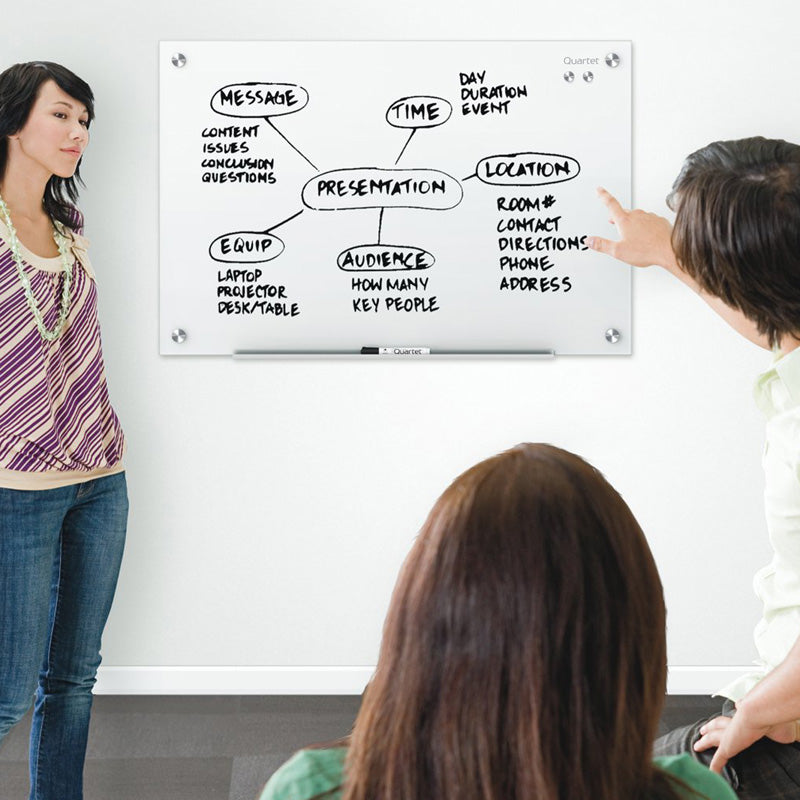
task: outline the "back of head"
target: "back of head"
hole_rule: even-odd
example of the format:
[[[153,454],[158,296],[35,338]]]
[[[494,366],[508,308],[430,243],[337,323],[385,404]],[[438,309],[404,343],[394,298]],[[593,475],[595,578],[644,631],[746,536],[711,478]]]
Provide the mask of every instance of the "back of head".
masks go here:
[[[94,98],[90,86],[67,68],[54,62],[33,61],[13,65],[0,73],[0,181],[4,179],[8,157],[8,137],[17,133],[25,125],[42,86],[47,80],[53,80],[61,89],[86,107],[90,124],[94,116]],[[44,198],[45,209],[52,218],[71,228],[76,228],[81,225],[74,207],[78,197],[78,185],[81,181],[79,166],[72,177],[64,179],[53,174],[47,185]]]
[[[344,791],[344,800],[552,800],[614,800],[672,795],[652,770],[651,750],[666,686],[665,612],[660,580],[644,536],[624,501],[595,469],[576,456],[548,445],[522,445],[481,463],[458,477],[437,501],[401,571],[386,620],[379,662],[353,730]]]
[[[672,244],[679,262],[704,290],[743,312],[775,346],[784,335],[800,333],[800,146],[780,140],[754,138],[715,142],[688,156],[675,182],[667,204],[677,212]]]

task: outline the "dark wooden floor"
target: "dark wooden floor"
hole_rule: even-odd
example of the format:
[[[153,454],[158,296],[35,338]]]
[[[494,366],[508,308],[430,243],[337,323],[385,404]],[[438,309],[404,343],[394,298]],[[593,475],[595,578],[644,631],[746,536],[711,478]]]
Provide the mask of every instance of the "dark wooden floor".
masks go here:
[[[85,800],[254,800],[269,775],[297,749],[308,743],[337,739],[349,731],[361,698],[349,696],[237,697],[122,697],[100,696],[95,699],[85,776]],[[24,800],[28,793],[27,760],[27,739],[30,723],[29,716],[15,727],[0,747],[0,800]],[[719,710],[720,701],[698,696],[669,696],[660,732],[691,722]]]

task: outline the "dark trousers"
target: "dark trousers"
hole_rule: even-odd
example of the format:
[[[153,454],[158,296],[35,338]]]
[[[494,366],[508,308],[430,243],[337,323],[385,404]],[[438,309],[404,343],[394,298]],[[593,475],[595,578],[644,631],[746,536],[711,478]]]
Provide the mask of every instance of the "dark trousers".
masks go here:
[[[741,800],[800,800],[800,743],[780,744],[764,737],[728,762],[723,774]],[[697,753],[692,746],[700,737],[699,728],[719,714],[715,714],[694,724],[673,730],[656,741],[654,747],[654,756],[689,753],[697,760],[706,765],[710,764],[714,749]],[[734,704],[726,699],[720,713],[730,717],[735,714]]]

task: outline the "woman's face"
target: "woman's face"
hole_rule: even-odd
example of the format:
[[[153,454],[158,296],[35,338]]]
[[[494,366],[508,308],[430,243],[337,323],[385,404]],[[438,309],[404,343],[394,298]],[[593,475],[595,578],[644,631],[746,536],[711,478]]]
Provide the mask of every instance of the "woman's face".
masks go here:
[[[42,170],[48,173],[47,177],[54,174],[63,178],[71,178],[89,141],[89,115],[85,106],[66,93],[52,80],[47,80],[41,87],[25,124],[17,133],[9,136],[9,159],[22,160],[18,165],[33,170]]]

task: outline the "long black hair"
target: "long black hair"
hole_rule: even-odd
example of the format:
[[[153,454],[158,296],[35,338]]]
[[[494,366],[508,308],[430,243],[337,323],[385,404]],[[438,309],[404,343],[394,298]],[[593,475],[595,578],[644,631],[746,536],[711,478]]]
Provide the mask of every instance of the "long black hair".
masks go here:
[[[24,127],[43,83],[53,80],[61,89],[86,107],[89,125],[94,117],[94,96],[89,85],[68,69],[56,63],[43,61],[33,61],[13,65],[0,74],[0,178],[5,175],[8,157],[8,137],[17,133]],[[51,219],[73,229],[81,228],[81,217],[75,206],[79,194],[78,185],[85,185],[80,177],[80,161],[73,176],[66,179],[53,174],[47,183],[43,199],[44,209]]]

